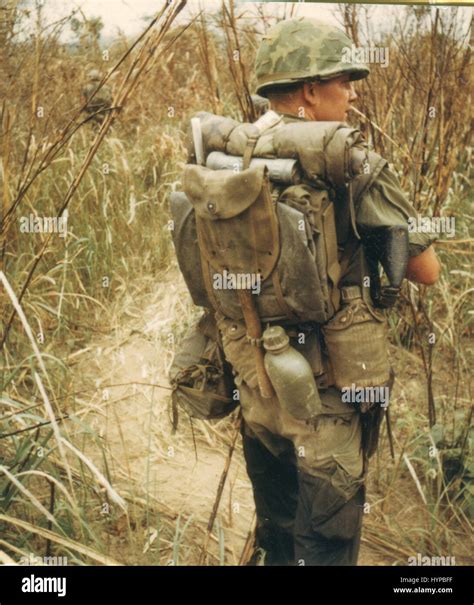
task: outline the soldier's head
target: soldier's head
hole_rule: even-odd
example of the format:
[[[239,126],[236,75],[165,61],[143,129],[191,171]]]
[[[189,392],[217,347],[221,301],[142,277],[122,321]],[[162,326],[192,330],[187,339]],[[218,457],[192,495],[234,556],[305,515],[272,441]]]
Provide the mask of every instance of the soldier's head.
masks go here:
[[[257,93],[269,99],[273,109],[313,120],[326,121],[345,121],[351,105],[357,98],[352,81],[366,77],[369,73],[368,67],[363,64],[350,62],[351,41],[343,31],[336,27],[313,19],[302,17],[279,22],[264,36],[258,51],[256,61]]]
[[[101,74],[100,74],[99,70],[95,69],[91,69],[87,74],[87,80],[90,82],[99,82],[102,78]]]

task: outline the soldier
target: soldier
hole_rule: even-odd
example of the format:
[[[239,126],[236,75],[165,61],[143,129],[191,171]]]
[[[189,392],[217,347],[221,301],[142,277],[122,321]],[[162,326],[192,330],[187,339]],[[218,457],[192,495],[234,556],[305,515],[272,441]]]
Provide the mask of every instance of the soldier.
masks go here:
[[[87,104],[84,110],[95,124],[100,125],[103,121],[105,117],[107,109],[111,108],[112,100],[112,95],[110,87],[105,84],[94,94],[102,78],[100,72],[96,69],[92,69],[87,75],[87,82],[82,91],[83,101]]]
[[[391,385],[383,315],[374,308],[392,305],[404,277],[425,285],[436,282],[440,268],[428,234],[407,232],[408,218],[416,215],[385,160],[366,148],[358,133],[343,123],[357,96],[352,81],[369,76],[366,65],[345,62],[344,48],[351,48],[351,40],[337,28],[305,17],[280,22],[265,35],[256,57],[257,93],[269,99],[272,108],[254,124],[240,124],[231,119],[201,112],[198,116],[203,139],[196,136],[183,181],[184,193],[175,193],[171,205],[176,227],[173,233],[179,263],[195,303],[213,309],[225,357],[231,365],[240,398],[244,455],[254,494],[257,516],[256,553],[263,553],[264,565],[356,565],[365,499],[366,462],[376,449],[378,432],[387,400],[359,406],[344,397],[343,386],[366,381],[366,385]],[[262,278],[262,296],[252,299],[250,291],[219,289],[211,279],[236,270]],[[271,175],[271,161],[279,162],[270,193],[261,159]],[[282,167],[297,160],[303,172],[300,181]],[[378,261],[384,267],[390,286],[378,284]],[[292,227],[295,215],[301,217],[304,229]],[[243,173],[232,169],[238,157],[242,158]],[[306,349],[294,350],[302,334]],[[261,324],[269,324],[262,337]]]
[[[257,515],[256,545],[265,553],[265,565],[355,565],[358,557],[365,494],[366,454],[361,446],[363,436],[361,416],[352,406],[342,404],[340,391],[333,387],[320,390],[320,396],[327,413],[313,430],[292,418],[280,408],[270,407],[257,390],[249,387],[237,374],[244,422],[242,431],[244,454],[253,489]],[[352,81],[367,77],[369,70],[365,65],[343,62],[343,47],[351,48],[352,41],[338,28],[305,17],[280,22],[263,37],[256,59],[257,93],[269,99],[272,109],[283,116],[286,123],[297,121],[345,121],[352,104],[358,99]],[[407,217],[415,214],[400,187],[396,177],[386,164],[363,196],[357,210],[357,225],[361,228],[406,224]],[[429,286],[437,280],[441,268],[427,234],[410,233],[407,279]],[[362,248],[355,246],[340,286],[360,285],[359,278],[366,273]]]

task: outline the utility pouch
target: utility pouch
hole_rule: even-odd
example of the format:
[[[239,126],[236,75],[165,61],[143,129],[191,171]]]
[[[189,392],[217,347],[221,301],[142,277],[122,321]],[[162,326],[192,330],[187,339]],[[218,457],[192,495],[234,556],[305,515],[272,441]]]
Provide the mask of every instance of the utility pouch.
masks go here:
[[[387,384],[390,377],[390,366],[388,356],[388,338],[386,318],[383,313],[371,307],[362,299],[358,298],[342,308],[323,328],[323,333],[332,371],[335,386],[339,389],[349,388],[353,385],[358,388],[381,386]]]
[[[231,367],[226,361],[221,347],[217,339],[218,333],[214,323],[209,314],[205,314],[186,334],[173,360],[169,374],[170,381],[173,388],[172,395],[173,406],[179,405],[192,417],[206,420],[222,418],[232,412],[238,404],[233,398],[235,386],[233,380]]]
[[[241,379],[254,389],[258,387],[258,378],[253,351],[253,347],[246,336],[247,330],[244,322],[235,320],[229,319],[217,313],[216,316],[217,323],[221,336],[223,349],[227,360]]]
[[[320,291],[320,298],[326,302],[326,309],[329,317],[339,308],[339,291],[337,287],[340,277],[340,265],[338,259],[334,204],[329,199],[328,191],[324,189],[318,190],[303,183],[286,188],[279,197],[279,202],[289,206],[299,211],[305,216],[308,229],[308,245],[313,252],[319,278]]]
[[[187,165],[184,174],[184,190],[193,205],[196,215],[196,223],[199,246],[203,259],[217,272],[226,271],[235,275],[242,274],[257,276],[264,280],[272,273],[278,259],[279,247],[279,235],[277,218],[272,201],[266,166],[257,166],[238,173],[231,170],[214,171],[197,165]]]

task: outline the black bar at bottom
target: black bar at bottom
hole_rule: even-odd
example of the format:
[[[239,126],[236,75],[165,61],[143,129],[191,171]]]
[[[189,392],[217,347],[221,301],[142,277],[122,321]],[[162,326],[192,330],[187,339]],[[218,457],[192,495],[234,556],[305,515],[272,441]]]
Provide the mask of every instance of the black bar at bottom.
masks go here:
[[[119,601],[126,602],[188,600],[222,601],[233,600],[275,600],[292,602],[308,600],[312,602],[329,601],[347,602],[366,601],[412,603],[430,602],[473,603],[473,572],[472,567],[441,566],[437,567],[182,567],[48,567],[4,566],[0,568],[0,604],[38,600],[45,602],[96,602]]]

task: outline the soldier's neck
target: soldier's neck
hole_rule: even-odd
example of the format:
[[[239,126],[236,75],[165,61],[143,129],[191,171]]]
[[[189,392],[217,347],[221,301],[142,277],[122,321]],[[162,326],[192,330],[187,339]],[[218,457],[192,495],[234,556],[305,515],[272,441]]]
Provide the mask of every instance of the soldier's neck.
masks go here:
[[[282,111],[275,110],[277,113],[283,116],[287,119],[294,121],[310,121],[309,118],[300,116],[300,115],[295,114]]]
[[[285,117],[293,120],[302,121],[310,121],[311,119],[310,117],[301,115],[302,111],[305,109],[301,107],[294,108],[283,104],[272,104],[271,109],[272,109],[279,114]]]

